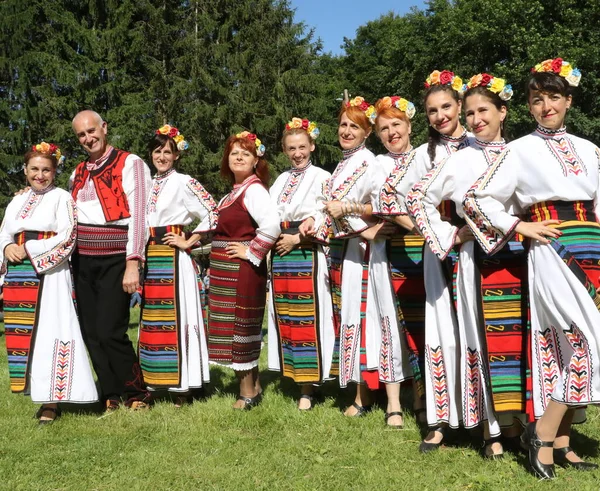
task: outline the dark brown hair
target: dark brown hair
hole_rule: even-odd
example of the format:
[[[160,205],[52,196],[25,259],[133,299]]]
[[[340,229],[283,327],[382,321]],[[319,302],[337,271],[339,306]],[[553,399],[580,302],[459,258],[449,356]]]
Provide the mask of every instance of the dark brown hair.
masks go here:
[[[508,109],[507,101],[502,100],[497,94],[484,87],[480,86],[476,86],[467,90],[463,96],[463,104],[465,104],[468,97],[472,95],[480,95],[488,99],[499,111],[502,107],[506,107]],[[508,117],[508,111],[501,127],[501,137],[507,141],[508,141],[507,134],[505,127]]]
[[[269,169],[266,160],[262,157],[257,157],[255,142],[245,137],[238,137],[234,135],[228,138],[225,144],[224,152],[221,160],[220,175],[232,184],[235,184],[235,177],[229,166],[229,156],[233,147],[237,143],[245,150],[249,151],[253,155],[258,158],[258,161],[254,171],[265,186],[269,186]]]
[[[431,163],[433,163],[435,159],[436,147],[440,140],[440,133],[430,125],[428,125],[428,143],[427,152]],[[459,93],[450,86],[448,85],[432,85],[426,92],[424,98],[424,104],[425,108],[428,99],[430,95],[439,92],[446,92],[451,95],[454,100],[458,103],[461,101]]]
[[[173,138],[169,137],[168,135],[158,134],[155,133],[148,142],[147,147],[148,151],[150,155],[158,148],[162,148],[168,144],[170,149],[174,154],[179,155],[179,151],[175,142]]]
[[[527,85],[527,96],[530,96],[532,91],[538,91],[546,93],[557,93],[565,97],[571,96],[572,89],[566,79],[553,72],[536,72],[532,73]]]

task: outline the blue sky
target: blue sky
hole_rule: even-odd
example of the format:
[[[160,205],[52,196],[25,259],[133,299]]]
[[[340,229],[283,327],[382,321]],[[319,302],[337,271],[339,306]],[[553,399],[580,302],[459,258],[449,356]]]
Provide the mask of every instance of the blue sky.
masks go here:
[[[325,52],[331,52],[335,54],[343,54],[341,47],[344,37],[354,39],[358,27],[391,11],[397,14],[403,14],[409,11],[411,6],[415,6],[420,9],[425,9],[425,1],[421,0],[291,0],[292,8],[296,9],[295,18],[296,22],[303,21],[309,27],[314,27],[316,37],[320,37],[323,43]]]

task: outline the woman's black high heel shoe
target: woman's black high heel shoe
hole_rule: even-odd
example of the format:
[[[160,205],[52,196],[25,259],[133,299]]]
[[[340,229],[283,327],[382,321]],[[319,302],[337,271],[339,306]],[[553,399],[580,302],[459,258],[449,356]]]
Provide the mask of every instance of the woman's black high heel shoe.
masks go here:
[[[538,456],[540,448],[553,446],[553,442],[549,442],[540,440],[536,432],[536,422],[528,423],[521,437],[522,446],[528,450],[528,459],[532,472],[538,477],[542,479],[551,479],[556,477],[554,464],[544,464],[540,462]]]
[[[581,461],[579,462],[574,462],[567,459],[567,454],[572,451],[572,448],[567,446],[567,447],[558,448],[554,448],[553,451],[554,462],[562,467],[572,467],[578,470],[594,470],[598,468],[598,465],[594,463]]]

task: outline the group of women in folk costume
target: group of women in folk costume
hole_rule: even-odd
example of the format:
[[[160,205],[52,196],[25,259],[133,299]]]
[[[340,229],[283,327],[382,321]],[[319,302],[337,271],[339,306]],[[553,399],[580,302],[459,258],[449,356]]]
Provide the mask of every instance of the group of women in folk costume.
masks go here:
[[[187,143],[177,127],[160,127],[148,145],[156,172],[147,204],[148,246],[138,354],[145,382],[151,390],[168,389],[181,406],[209,381],[209,361],[234,368],[240,385],[234,408],[251,409],[263,398],[258,369],[267,286],[267,254],[271,251],[268,366],[302,386],[298,409],[312,409],[314,387],[338,375],[341,387],[357,383],[355,401],[344,413],[355,418],[370,410],[373,388],[386,387],[386,425],[403,427],[399,384],[412,377],[415,415],[430,428],[419,449],[425,453],[440,446],[450,427],[483,428],[483,456],[500,458],[506,445],[527,447],[532,471],[542,478],[554,477],[554,463],[587,470],[598,466],[582,461],[570,448],[570,427],[585,405],[600,402],[598,295],[600,151],[594,144],[566,133],[564,123],[580,73],[558,58],[535,66],[528,87],[528,107],[539,127],[531,134],[507,144],[503,135],[512,89],[504,80],[485,73],[475,75],[465,84],[450,71],[435,71],[427,78],[424,105],[429,124],[429,141],[415,150],[409,141],[415,106],[401,96],[386,96],[371,105],[359,96],[343,104],[338,118],[338,139],[344,156],[331,175],[311,163],[319,128],[307,119],[293,118],[286,126],[281,145],[292,166],[269,189],[264,144],[248,131],[230,137],[225,144],[220,173],[234,188],[217,204],[198,181],[173,169]],[[24,171],[31,189],[14,198],[6,210],[0,234],[3,266],[7,266],[4,292],[7,346],[12,390],[29,393],[40,404],[39,422],[52,421],[58,413],[57,402],[92,402],[98,397],[85,353],[75,309],[68,260],[76,240],[76,208],[70,196],[53,185],[60,152],[56,146],[42,142],[25,155]],[[208,327],[203,323],[196,266],[188,251],[209,232],[212,236]],[[377,157],[364,146],[373,128],[388,152]],[[472,134],[459,124],[461,109]],[[190,234],[183,231],[196,219],[199,223]],[[521,435],[521,424],[530,421]]]

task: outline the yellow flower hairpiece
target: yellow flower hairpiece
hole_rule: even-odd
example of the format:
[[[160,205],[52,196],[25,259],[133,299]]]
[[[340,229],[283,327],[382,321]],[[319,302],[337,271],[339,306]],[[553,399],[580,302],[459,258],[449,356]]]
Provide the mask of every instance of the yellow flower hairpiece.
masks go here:
[[[564,78],[571,86],[576,87],[578,86],[581,78],[581,73],[579,69],[573,68],[571,64],[561,58],[557,58],[553,59],[548,59],[541,62],[531,69],[531,72],[536,73],[547,72],[556,74]]]
[[[256,134],[246,131],[241,132],[235,135],[236,138],[245,138],[253,141],[256,147],[256,152],[258,157],[262,157],[265,153],[266,149],[262,143],[260,139],[258,139]]]
[[[346,107],[358,107],[362,111],[363,111],[369,120],[371,124],[375,124],[376,114],[375,109],[373,105],[367,102],[362,96],[357,96],[352,99],[346,103]]]
[[[481,73],[476,75],[475,75],[469,80],[465,86],[465,90],[467,90],[480,86],[485,88],[498,95],[502,101],[506,101],[511,100],[513,93],[512,87],[510,84],[506,84],[505,80],[491,75],[487,73]]]
[[[189,145],[184,137],[176,127],[167,124],[156,130],[156,134],[159,134],[167,136],[171,138],[175,141],[178,151],[183,151],[188,149]]]
[[[312,140],[316,140],[320,134],[320,131],[315,122],[312,122],[305,118],[304,119],[296,117],[293,117],[292,120],[287,123],[285,127],[286,130],[295,129],[304,129]]]

